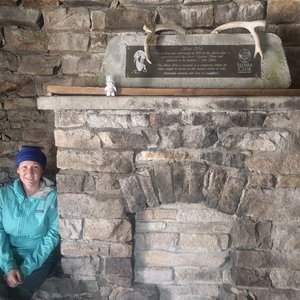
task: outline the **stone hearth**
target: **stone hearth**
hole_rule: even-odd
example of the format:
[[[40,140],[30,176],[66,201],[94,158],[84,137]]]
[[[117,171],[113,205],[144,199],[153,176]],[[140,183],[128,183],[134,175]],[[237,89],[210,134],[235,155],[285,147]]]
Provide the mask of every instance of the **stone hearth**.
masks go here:
[[[299,218],[300,176],[299,132],[300,106],[299,97],[138,97],[122,96],[118,97],[88,96],[52,96],[38,98],[38,108],[44,110],[55,110],[55,143],[58,148],[57,155],[59,201],[60,224],[62,239],[62,265],[64,276],[48,280],[39,293],[47,299],[52,284],[59,280],[64,289],[52,291],[63,297],[72,297],[91,299],[300,299],[300,251],[298,246],[300,241]]]

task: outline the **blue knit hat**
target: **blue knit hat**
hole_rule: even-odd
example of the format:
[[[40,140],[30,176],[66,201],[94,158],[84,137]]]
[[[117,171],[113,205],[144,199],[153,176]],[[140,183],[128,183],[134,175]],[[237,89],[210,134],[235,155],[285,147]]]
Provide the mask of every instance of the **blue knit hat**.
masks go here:
[[[16,158],[16,165],[18,169],[20,163],[24,161],[34,161],[38,163],[44,168],[45,168],[47,160],[45,155],[41,150],[41,149],[37,147],[27,146],[23,146],[21,150],[17,153]]]

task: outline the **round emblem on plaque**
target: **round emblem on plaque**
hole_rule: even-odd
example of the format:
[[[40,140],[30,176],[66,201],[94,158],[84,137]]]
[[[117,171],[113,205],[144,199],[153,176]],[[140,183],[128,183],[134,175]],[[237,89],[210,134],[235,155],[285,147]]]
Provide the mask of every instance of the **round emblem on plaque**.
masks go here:
[[[251,58],[251,54],[249,50],[244,48],[245,49],[241,49],[239,52],[238,56],[241,63],[247,63],[249,62]]]

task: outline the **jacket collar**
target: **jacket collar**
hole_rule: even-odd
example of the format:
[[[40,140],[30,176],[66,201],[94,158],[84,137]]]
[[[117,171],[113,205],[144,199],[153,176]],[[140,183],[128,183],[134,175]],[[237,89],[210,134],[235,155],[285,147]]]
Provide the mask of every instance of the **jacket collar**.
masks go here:
[[[42,200],[44,200],[51,191],[55,190],[56,186],[55,182],[54,180],[47,177],[42,177],[42,183],[39,191],[33,195],[30,196],[30,198],[34,198]],[[25,193],[22,185],[20,179],[16,179],[14,183],[15,187],[15,190],[17,194],[24,196]]]

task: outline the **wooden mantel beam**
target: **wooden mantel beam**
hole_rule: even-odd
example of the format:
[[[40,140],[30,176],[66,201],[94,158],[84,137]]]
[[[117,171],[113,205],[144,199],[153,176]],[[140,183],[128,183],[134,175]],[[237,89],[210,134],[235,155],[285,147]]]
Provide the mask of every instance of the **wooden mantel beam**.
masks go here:
[[[225,89],[181,88],[117,88],[117,96],[177,96],[300,96],[300,89]],[[48,95],[54,94],[59,95],[106,95],[104,87],[90,87],[68,86],[49,85],[47,88]]]

